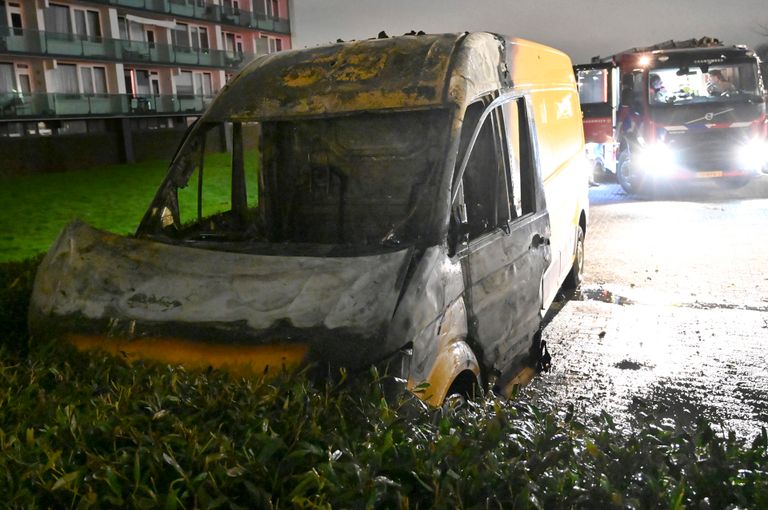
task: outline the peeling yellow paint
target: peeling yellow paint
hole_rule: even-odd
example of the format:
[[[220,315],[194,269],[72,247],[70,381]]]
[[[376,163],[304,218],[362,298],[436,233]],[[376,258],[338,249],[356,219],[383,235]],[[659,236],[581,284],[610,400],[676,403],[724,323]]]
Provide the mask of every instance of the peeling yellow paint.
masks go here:
[[[170,337],[159,337],[123,340],[97,335],[69,334],[64,339],[81,351],[100,350],[131,362],[141,359],[173,364],[179,364],[191,369],[222,368],[237,376],[246,375],[259,375],[267,372],[278,373],[284,369],[296,369],[304,360],[308,351],[308,346],[304,344],[279,344],[254,346],[244,345],[230,345],[196,342]]]
[[[290,69],[288,73],[284,76],[283,82],[285,86],[292,87],[308,87],[321,80],[324,74],[323,70],[318,67],[314,66],[312,67],[297,67]]]

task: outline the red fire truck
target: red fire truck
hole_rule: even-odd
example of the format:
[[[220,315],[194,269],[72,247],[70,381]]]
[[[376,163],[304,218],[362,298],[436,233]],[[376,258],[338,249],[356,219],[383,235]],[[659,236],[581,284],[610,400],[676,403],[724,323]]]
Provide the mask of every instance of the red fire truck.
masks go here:
[[[755,52],[743,46],[725,46],[715,39],[704,38],[684,41],[670,41],[643,48],[633,48],[605,58],[595,57],[590,64],[576,66],[588,153],[597,168],[615,173],[618,181],[627,193],[650,193],[674,179],[711,179],[729,186],[744,186],[751,178],[767,168],[768,156],[765,92],[760,72],[760,61]]]

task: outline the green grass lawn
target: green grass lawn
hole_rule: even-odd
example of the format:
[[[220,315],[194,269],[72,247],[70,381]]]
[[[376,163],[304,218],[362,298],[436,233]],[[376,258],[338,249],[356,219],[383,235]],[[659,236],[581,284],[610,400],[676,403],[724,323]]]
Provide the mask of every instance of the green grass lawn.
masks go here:
[[[129,234],[134,232],[167,171],[168,160],[111,166],[74,172],[37,175],[0,179],[0,202],[4,210],[0,218],[0,262],[23,260],[47,251],[63,227],[77,217],[95,227],[121,234]],[[207,154],[204,170],[204,213],[209,214],[228,206],[229,198],[229,153]],[[190,185],[179,194],[182,213],[196,211],[196,190],[197,174],[190,179]],[[248,190],[255,190],[255,157],[246,153],[246,172],[251,177]]]

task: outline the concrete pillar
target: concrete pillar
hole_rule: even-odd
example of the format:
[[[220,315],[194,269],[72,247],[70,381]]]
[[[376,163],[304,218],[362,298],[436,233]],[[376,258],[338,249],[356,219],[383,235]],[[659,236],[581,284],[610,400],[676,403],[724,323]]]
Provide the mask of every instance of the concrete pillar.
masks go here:
[[[135,158],[131,128],[131,123],[129,118],[120,118],[120,131],[122,140],[123,156],[123,161],[126,163],[135,163]]]

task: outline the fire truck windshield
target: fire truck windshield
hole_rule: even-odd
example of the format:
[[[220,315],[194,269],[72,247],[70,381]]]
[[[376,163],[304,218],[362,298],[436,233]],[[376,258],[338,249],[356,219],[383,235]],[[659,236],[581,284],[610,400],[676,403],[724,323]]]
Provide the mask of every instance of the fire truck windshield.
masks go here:
[[[658,67],[649,70],[648,81],[649,105],[668,105],[672,106],[699,103],[724,102],[752,102],[761,100],[755,63],[726,63],[706,65],[683,65],[671,67]]]

